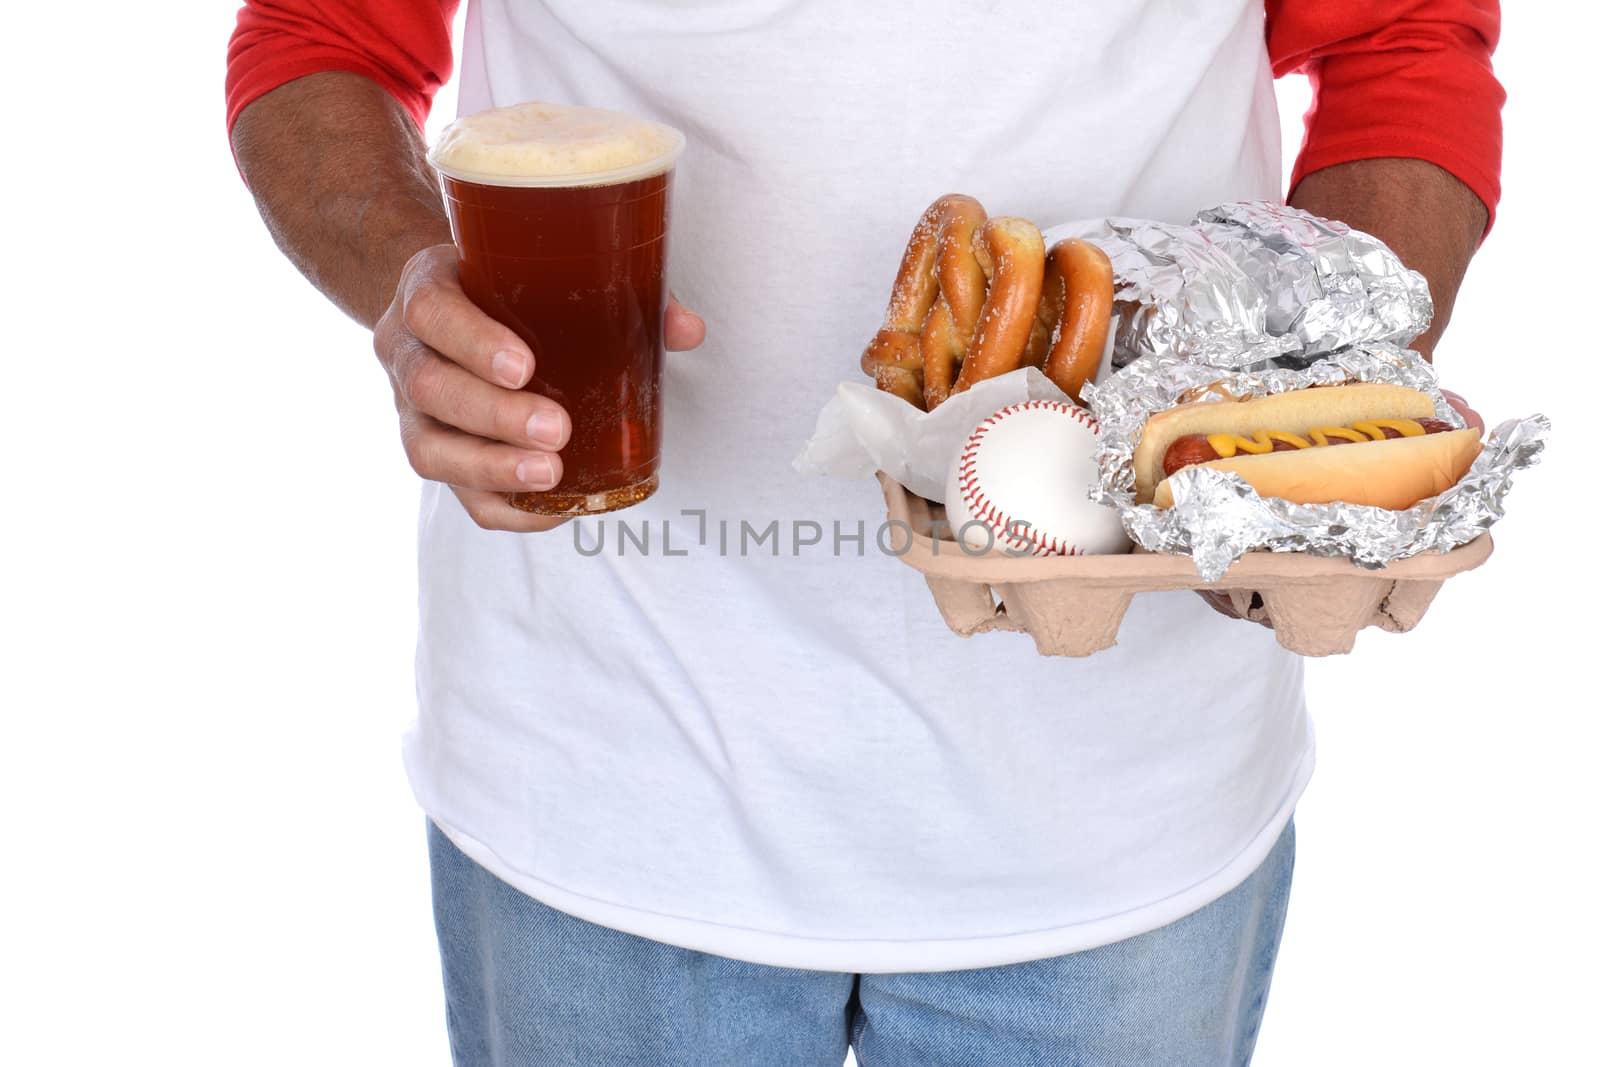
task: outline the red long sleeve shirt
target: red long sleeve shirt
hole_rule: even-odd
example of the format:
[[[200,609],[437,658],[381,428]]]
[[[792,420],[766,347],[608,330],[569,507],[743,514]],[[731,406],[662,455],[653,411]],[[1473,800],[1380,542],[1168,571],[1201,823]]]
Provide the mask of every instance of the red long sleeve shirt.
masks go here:
[[[1505,97],[1489,62],[1499,34],[1499,0],[1265,0],[1266,40],[1275,75],[1305,72],[1315,92],[1290,188],[1311,171],[1344,162],[1383,156],[1429,160],[1457,177],[1478,195],[1493,216],[1500,196],[1501,106]],[[453,70],[450,25],[459,0],[248,0],[228,47],[226,87],[228,129],[249,102],[292,79],[325,70],[351,71],[373,79],[401,102],[421,126],[437,91]]]

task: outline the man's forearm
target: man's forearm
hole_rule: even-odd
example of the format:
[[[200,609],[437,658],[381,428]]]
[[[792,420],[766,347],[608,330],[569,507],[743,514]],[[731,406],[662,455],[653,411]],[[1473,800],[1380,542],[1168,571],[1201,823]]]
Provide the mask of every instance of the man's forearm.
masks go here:
[[[451,240],[437,184],[424,159],[425,144],[408,113],[375,82],[349,72],[326,72],[291,81],[251,103],[238,117],[231,136],[238,164],[278,245],[309,279],[342,309],[370,328],[389,306],[405,263],[420,249]]]
[[[1433,348],[1449,320],[1458,288],[1487,223],[1487,211],[1477,196],[1454,176],[1430,163],[1415,159],[1385,158],[1344,163],[1313,172],[1303,177],[1289,203],[1314,214],[1339,220],[1385,241],[1407,266],[1422,273],[1430,285],[1435,311],[1432,327],[1412,345],[1431,359]]]

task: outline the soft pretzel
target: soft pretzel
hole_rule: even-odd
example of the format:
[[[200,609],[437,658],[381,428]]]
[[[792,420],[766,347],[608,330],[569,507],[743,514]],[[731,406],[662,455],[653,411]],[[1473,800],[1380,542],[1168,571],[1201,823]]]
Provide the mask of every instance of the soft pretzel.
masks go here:
[[[946,207],[940,218],[937,241],[936,274],[939,293],[921,329],[925,408],[931,410],[949,396],[955,384],[958,369],[974,341],[987,296],[987,278],[975,246],[980,227],[986,223],[986,214],[980,203],[970,197],[954,196],[945,198]]]
[[[920,335],[930,308],[939,294],[936,266],[941,218],[967,203],[977,204],[969,198],[952,194],[938,199],[926,209],[913,230],[896,277],[882,327],[868,344],[861,358],[862,370],[873,377],[877,387],[901,397],[919,408],[924,406],[923,368]]]
[[[979,264],[990,281],[987,299],[981,313],[978,329],[951,392],[962,392],[977,382],[1021,367],[1040,299],[1046,258],[1041,233],[1033,223],[1021,218],[1004,217],[987,220],[975,245]]]
[[[1059,319],[1059,308],[1055,311],[1054,318],[1048,317],[1045,307],[1053,287],[1048,257],[1041,295],[1040,308],[1031,327],[1023,358],[1023,366],[1032,366],[1042,369],[1052,343],[1053,326],[1046,323],[1053,323]]]
[[[1082,403],[1080,394],[1083,384],[1094,376],[1102,359],[1113,306],[1114,286],[1112,266],[1107,254],[1096,245],[1080,239],[1066,239],[1051,248],[1036,321],[1048,331],[1052,343],[1043,365],[1044,373],[1076,402]]]
[[[878,388],[898,396],[917,407],[923,407],[923,384],[922,359],[918,334],[911,332],[895,331],[884,328],[880,330],[869,343],[861,358],[861,368],[872,376]]]
[[[1045,247],[1036,225],[1022,218],[987,218],[979,201],[951,193],[933,202],[919,219],[903,256],[883,323],[862,354],[861,367],[879,387],[927,411],[979,381],[1028,365],[1056,367],[1075,398],[1083,379],[1092,374],[1105,339],[1110,306],[1110,288],[1102,295],[1095,255],[1104,263],[1104,280],[1109,287],[1109,261],[1092,245],[1074,240],[1056,245],[1047,287]],[[1080,275],[1085,279],[1087,297],[1074,289]],[[1095,362],[1086,362],[1091,348]]]

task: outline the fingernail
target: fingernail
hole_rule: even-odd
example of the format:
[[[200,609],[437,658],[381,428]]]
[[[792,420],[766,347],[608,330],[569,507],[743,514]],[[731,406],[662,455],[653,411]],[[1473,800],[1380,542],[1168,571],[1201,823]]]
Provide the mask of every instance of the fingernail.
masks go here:
[[[553,448],[559,445],[561,440],[561,429],[558,416],[534,414],[527,421],[526,432],[529,439],[537,443]]]
[[[543,456],[531,456],[518,463],[516,471],[518,479],[524,484],[536,489],[547,489],[555,484],[554,466],[549,457]]]
[[[520,388],[528,374],[527,360],[522,354],[512,351],[500,351],[495,354],[492,361],[492,373],[504,384],[513,388]]]

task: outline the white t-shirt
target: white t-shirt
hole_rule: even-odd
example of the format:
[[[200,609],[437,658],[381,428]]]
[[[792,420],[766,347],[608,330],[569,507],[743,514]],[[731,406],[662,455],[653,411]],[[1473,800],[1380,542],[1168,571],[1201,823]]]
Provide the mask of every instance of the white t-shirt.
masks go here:
[[[532,896],[578,917],[662,941],[767,964],[847,971],[937,970],[1009,963],[1092,947],[1158,927],[1214,900],[1249,874],[1284,826],[1312,768],[1300,665],[1265,629],[1221,617],[1190,593],[1136,596],[1115,648],[1085,659],[1041,658],[1025,634],[958,637],[946,628],[921,577],[875,544],[885,507],[875,482],[799,478],[789,465],[838,381],[856,376],[859,350],[878,325],[911,223],[935,197],[954,190],[1042,224],[1113,213],[1179,221],[1217,201],[1280,197],[1278,122],[1258,0],[868,4],[847,0],[481,0],[471,8],[462,60],[461,111],[538,98],[613,107],[674,124],[690,138],[677,175],[669,272],[676,293],[710,325],[703,349],[668,356],[661,491],[638,508],[532,536],[482,531],[443,487],[425,488],[420,527],[419,718],[405,745],[409,775],[423,808],[473,858]]]

